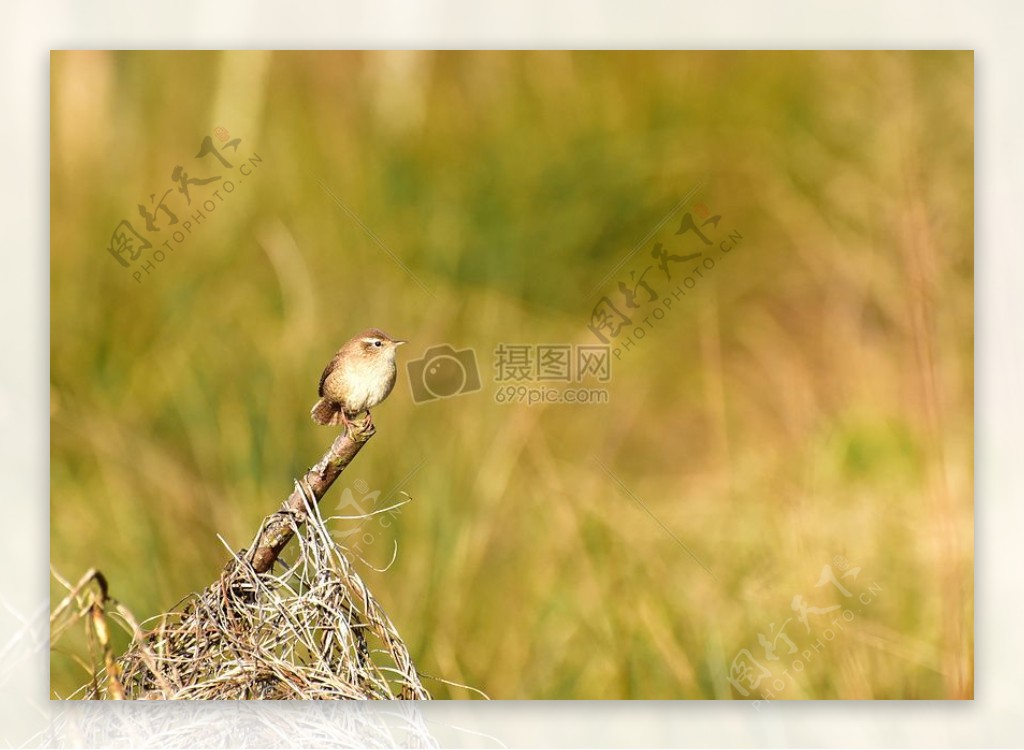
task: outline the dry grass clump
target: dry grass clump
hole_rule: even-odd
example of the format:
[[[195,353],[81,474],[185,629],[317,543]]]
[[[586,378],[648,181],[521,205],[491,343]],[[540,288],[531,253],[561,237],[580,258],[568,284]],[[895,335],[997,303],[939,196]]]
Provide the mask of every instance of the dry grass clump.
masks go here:
[[[154,629],[144,633],[127,609],[109,597],[103,576],[93,570],[74,586],[62,581],[70,593],[51,615],[54,642],[74,623],[85,619],[94,665],[91,681],[78,692],[86,698],[117,699],[429,699],[401,637],[324,524],[314,501],[308,514],[286,514],[298,543],[298,553],[290,564],[281,557],[268,573],[256,573],[243,551],[230,560],[218,580],[203,591],[186,597],[179,610],[160,616]],[[121,659],[112,659],[106,616],[117,621],[134,637],[131,645]]]

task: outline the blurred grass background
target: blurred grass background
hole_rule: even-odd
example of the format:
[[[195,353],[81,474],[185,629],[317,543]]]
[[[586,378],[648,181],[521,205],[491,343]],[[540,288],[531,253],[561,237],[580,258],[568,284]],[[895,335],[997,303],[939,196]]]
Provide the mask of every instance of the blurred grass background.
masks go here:
[[[404,490],[414,499],[385,525],[373,518],[357,531],[367,561],[390,570],[364,573],[424,672],[478,688],[494,698],[729,698],[729,664],[743,648],[767,665],[757,636],[781,624],[802,652],[812,642],[790,605],[795,595],[820,608],[846,602],[835,587],[814,588],[824,565],[841,555],[862,572],[845,584],[881,589],[775,696],[793,698],[963,698],[973,696],[973,57],[971,53],[725,53],[55,52],[51,59],[51,559],[69,579],[96,565],[137,617],[155,616],[217,577],[230,547],[241,548],[334,435],[308,420],[321,370],[341,342],[370,325],[406,339],[395,393],[374,412],[379,433],[323,502],[334,513],[346,489]],[[701,200],[744,236],[743,244],[613,367],[609,404],[533,406],[494,403],[493,350],[498,343],[595,343],[585,328],[598,296],[590,290],[702,179]],[[253,170],[140,285],[104,249],[121,218],[143,226],[136,206],[164,193],[178,164],[196,178],[227,172],[195,153],[218,126],[240,140],[233,167],[257,154]],[[416,406],[403,364],[438,342],[476,350],[483,382],[481,392]],[[51,654],[53,695],[67,695],[87,678],[68,639]],[[427,682],[437,697],[472,697],[462,688]],[[714,573],[704,572],[672,534]]]

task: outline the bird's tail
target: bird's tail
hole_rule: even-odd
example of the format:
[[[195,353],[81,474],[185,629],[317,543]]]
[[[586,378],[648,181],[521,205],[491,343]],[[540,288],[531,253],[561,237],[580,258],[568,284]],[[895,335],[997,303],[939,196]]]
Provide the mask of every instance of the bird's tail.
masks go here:
[[[320,398],[311,410],[311,417],[314,422],[323,425],[339,425],[343,423],[343,417],[340,405],[325,398]]]

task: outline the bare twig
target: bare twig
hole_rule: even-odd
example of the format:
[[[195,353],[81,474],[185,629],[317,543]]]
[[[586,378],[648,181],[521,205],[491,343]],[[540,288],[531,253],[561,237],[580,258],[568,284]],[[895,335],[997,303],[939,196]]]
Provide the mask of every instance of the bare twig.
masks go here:
[[[351,431],[347,430],[337,437],[320,461],[308,471],[302,479],[296,482],[296,487],[278,512],[266,518],[247,558],[255,573],[263,573],[270,570],[282,550],[293,536],[294,520],[300,525],[305,520],[310,508],[309,502],[318,503],[330,488],[336,479],[375,433],[372,423],[364,422],[361,427]]]

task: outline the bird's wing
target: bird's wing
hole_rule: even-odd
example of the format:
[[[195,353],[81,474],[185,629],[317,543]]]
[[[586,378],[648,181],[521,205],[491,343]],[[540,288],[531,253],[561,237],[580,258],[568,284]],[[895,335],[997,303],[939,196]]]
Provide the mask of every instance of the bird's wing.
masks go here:
[[[319,383],[318,394],[320,397],[324,397],[324,385],[328,377],[336,368],[341,358],[341,352],[338,352],[332,359],[326,367],[323,372]]]

